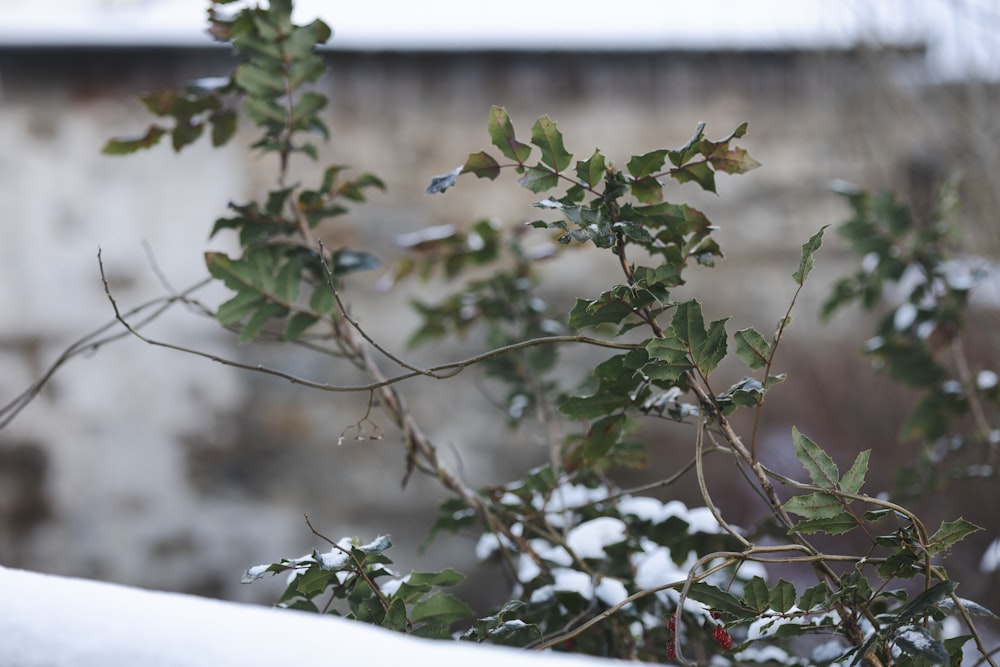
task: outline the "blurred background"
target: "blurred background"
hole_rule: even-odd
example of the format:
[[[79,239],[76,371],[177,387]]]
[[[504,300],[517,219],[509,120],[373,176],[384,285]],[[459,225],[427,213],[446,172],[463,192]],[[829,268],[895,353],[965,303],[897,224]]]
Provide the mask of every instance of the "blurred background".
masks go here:
[[[683,145],[701,120],[714,139],[749,121],[745,146],[764,167],[741,177],[719,177],[719,197],[672,185],[666,197],[702,208],[716,225],[726,260],[690,276],[710,318],[734,315],[733,326],[771,332],[792,298],[800,245],[822,226],[846,220],[849,207],[828,185],[835,178],[872,190],[892,189],[925,216],[939,184],[961,173],[962,252],[995,261],[1000,250],[1000,105],[1000,4],[975,0],[633,2],[619,13],[567,1],[494,3],[440,2],[334,3],[302,0],[297,19],[323,18],[334,29],[322,91],[331,98],[325,116],[332,135],[317,164],[298,164],[296,176],[310,180],[330,162],[381,175],[389,189],[336,224],[335,239],[379,252],[388,268],[400,253],[395,237],[433,224],[466,227],[485,216],[513,226],[535,218],[534,196],[505,176],[500,183],[464,182],[443,196],[424,196],[426,183],[490,143],[485,126],[491,104],[504,105],[523,135],[541,113],[557,121],[570,151],[583,158],[597,148],[621,164],[631,155]],[[426,552],[418,549],[444,492],[418,476],[403,490],[404,458],[398,435],[337,446],[338,436],[364,415],[368,397],[323,394],[126,338],[69,361],[0,433],[0,561],[3,565],[233,599],[274,602],[280,585],[239,586],[243,568],[322,548],[301,519],[304,512],[328,536],[392,534],[399,570],[450,566],[474,574],[473,536],[440,538]],[[204,33],[205,2],[193,0],[0,0],[0,405],[16,399],[75,341],[113,320],[96,261],[100,247],[111,289],[125,310],[204,279],[203,250],[233,248],[224,236],[208,242],[208,232],[229,203],[259,197],[271,183],[276,164],[248,155],[249,130],[221,151],[203,141],[177,155],[166,146],[125,158],[100,155],[108,137],[141,134],[149,120],[135,95],[231,72],[236,60]],[[854,310],[821,325],[816,314],[835,279],[858,267],[842,242],[829,233],[777,364],[791,379],[769,395],[761,443],[776,468],[796,475],[789,437],[792,423],[849,463],[860,449],[874,449],[870,494],[889,486],[894,468],[920,451],[897,437],[913,398],[873,371],[860,352],[875,319]],[[548,456],[532,433],[509,431],[487,396],[463,382],[403,385],[414,413],[468,483],[476,487],[510,481]],[[243,345],[199,314],[175,308],[149,327],[154,338],[334,383],[358,379],[331,361],[292,350]],[[1000,533],[995,476],[948,486],[943,495],[915,507],[929,525],[960,515],[986,528],[955,550],[952,572],[978,572],[983,551]],[[418,321],[405,307],[414,294],[430,300],[448,286],[435,283],[379,292],[379,270],[351,281],[352,301],[361,323],[389,348],[400,351]],[[617,275],[608,258],[582,251],[547,269],[547,298],[554,302],[592,296]],[[623,486],[664,477],[689,456],[690,432],[659,427],[644,430],[651,470],[621,475]],[[973,352],[978,368],[998,368],[997,291],[987,280],[974,294]],[[481,348],[474,338],[412,352],[415,363],[457,359]],[[756,498],[735,495],[718,499],[731,521],[750,525],[760,513]],[[958,577],[964,597],[998,599],[997,573]],[[468,590],[484,605],[504,594],[495,576],[474,576]],[[700,505],[696,489],[682,484],[659,493]],[[225,294],[209,288],[200,297],[216,305]]]

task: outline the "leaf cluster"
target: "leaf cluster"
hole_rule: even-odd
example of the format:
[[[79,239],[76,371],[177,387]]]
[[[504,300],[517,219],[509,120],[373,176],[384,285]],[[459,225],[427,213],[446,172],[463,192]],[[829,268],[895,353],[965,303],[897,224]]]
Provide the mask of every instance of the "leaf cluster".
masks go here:
[[[823,306],[822,315],[827,318],[854,302],[870,311],[884,304],[890,289],[897,294],[878,322],[874,336],[866,342],[864,350],[874,366],[917,393],[917,401],[901,432],[902,440],[921,442],[925,452],[915,466],[903,466],[897,481],[900,493],[915,493],[936,477],[945,452],[956,453],[979,449],[988,461],[996,461],[996,447],[989,442],[996,421],[985,416],[1000,408],[1000,395],[993,370],[968,368],[963,342],[970,295],[987,273],[975,259],[956,255],[957,221],[957,181],[951,179],[942,186],[936,210],[929,220],[918,224],[909,208],[888,191],[877,196],[851,189],[843,191],[853,215],[837,228],[861,263],[858,271],[837,281]],[[965,472],[958,465],[949,474],[978,476],[982,468],[974,465]],[[967,428],[968,416],[980,415],[975,428]]]
[[[340,540],[331,551],[324,553],[314,551],[311,555],[295,559],[282,559],[275,563],[249,568],[242,577],[242,583],[251,583],[266,576],[287,573],[289,582],[278,603],[282,607],[299,610],[337,615],[428,638],[450,638],[449,628],[456,622],[470,617],[473,613],[469,607],[449,593],[439,590],[459,584],[465,577],[452,569],[435,572],[413,572],[401,577],[387,566],[393,563],[384,553],[393,545],[388,537],[381,536],[369,543],[361,544],[357,538]]]

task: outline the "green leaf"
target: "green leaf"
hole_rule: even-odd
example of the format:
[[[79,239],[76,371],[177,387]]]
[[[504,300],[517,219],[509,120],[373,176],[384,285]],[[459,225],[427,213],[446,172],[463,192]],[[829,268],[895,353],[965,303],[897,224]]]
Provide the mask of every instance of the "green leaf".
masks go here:
[[[840,488],[847,493],[858,494],[864,483],[867,472],[871,450],[865,450],[859,453],[849,470],[844,474],[840,480]]]
[[[764,367],[771,358],[772,348],[762,335],[752,328],[746,328],[738,331],[733,335],[736,343],[736,354],[750,369],[755,370]]]
[[[278,273],[275,283],[275,291],[274,296],[282,303],[288,305],[294,304],[298,298],[299,290],[302,278],[302,261],[297,257],[291,257],[281,268]]]
[[[957,587],[957,582],[949,581],[942,581],[916,596],[902,609],[895,613],[899,622],[904,622],[921,617],[939,604],[943,600],[949,597]]]
[[[675,168],[670,171],[670,175],[679,183],[695,182],[704,190],[709,192],[716,193],[714,173],[708,163],[704,161],[700,161]]]
[[[668,153],[667,149],[660,149],[638,156],[632,156],[627,165],[627,169],[634,179],[638,180],[644,177],[655,173],[663,167]]]
[[[823,235],[825,230],[830,225],[825,225],[805,243],[802,246],[799,268],[791,275],[797,284],[803,285],[810,272],[811,272],[814,264],[813,256],[822,244]]]
[[[411,621],[415,623],[432,621],[446,626],[473,615],[473,610],[463,602],[448,593],[440,592],[418,601],[413,605],[410,615]]]
[[[695,155],[697,155],[700,149],[698,147],[704,136],[705,123],[702,122],[697,125],[693,135],[686,145],[681,148],[676,150],[668,151],[668,156],[674,166],[679,166],[691,159]]]
[[[578,330],[588,327],[608,323],[618,324],[627,317],[633,314],[633,308],[622,301],[607,298],[603,296],[596,300],[577,299],[569,314],[568,325],[573,329]]]
[[[730,174],[742,174],[757,168],[761,166],[759,162],[750,156],[746,150],[742,148],[731,148],[733,149],[713,152],[708,158],[714,169]]]
[[[691,587],[689,591],[689,598],[705,604],[714,611],[726,612],[739,615],[743,611],[741,601],[736,596],[704,582],[696,582]]]
[[[576,164],[576,172],[581,181],[592,187],[596,186],[603,179],[606,168],[606,162],[604,156],[596,148],[591,157],[584,161],[578,161]]]
[[[770,608],[770,595],[765,581],[759,576],[754,576],[744,587],[744,594],[743,601],[749,607],[759,612],[764,612]]]
[[[698,347],[699,342],[704,340],[707,335],[704,325],[703,316],[700,301],[694,299],[678,304],[671,322],[671,327],[681,341],[692,351]]]
[[[590,463],[596,462],[603,458],[620,439],[624,431],[626,420],[625,414],[616,414],[601,418],[592,424],[585,435],[582,452],[583,457],[585,462]]]
[[[631,191],[634,197],[640,202],[646,204],[656,204],[663,201],[663,184],[653,177],[646,177],[635,181],[631,185]]]
[[[797,428],[793,426],[792,435],[795,454],[806,470],[815,485],[826,488],[835,488],[839,479],[839,472],[832,458],[814,442],[806,436],[800,433]]]
[[[458,584],[465,580],[466,576],[451,568],[447,568],[443,570],[435,572],[415,572],[410,574],[407,583],[414,586],[429,586],[450,587]]]
[[[949,550],[955,544],[971,534],[984,529],[962,518],[960,518],[954,521],[943,522],[938,530],[929,539],[928,551],[933,555]]]
[[[403,600],[398,598],[391,601],[385,616],[382,620],[381,626],[397,632],[406,632],[409,621],[407,617],[406,606]]]
[[[895,629],[892,639],[894,645],[904,653],[921,658],[929,665],[949,665],[949,653],[942,643],[937,639],[925,628],[915,625],[907,625]]]
[[[809,611],[815,608],[826,604],[828,597],[828,591],[825,584],[819,583],[805,590],[800,597],[799,606],[803,611]]]
[[[521,186],[533,192],[538,193],[544,192],[557,186],[559,180],[558,175],[541,166],[536,166],[528,169],[525,173],[518,181]]]
[[[244,290],[239,292],[229,300],[220,305],[216,313],[216,317],[222,326],[229,326],[234,324],[250,314],[250,312],[262,305],[266,302],[265,297],[259,293],[251,290]]]
[[[271,100],[258,97],[248,97],[244,100],[244,110],[249,118],[255,123],[262,125],[272,124],[276,128],[284,126],[285,122],[285,112],[282,107]]]
[[[788,511],[799,515],[807,519],[827,519],[840,515],[844,508],[843,502],[835,495],[817,492],[791,498],[782,506]]]
[[[331,313],[336,307],[336,302],[334,294],[328,285],[323,284],[316,287],[310,297],[309,305],[311,310],[317,313],[324,314]]]
[[[308,92],[302,93],[293,108],[292,114],[293,118],[297,121],[302,118],[312,116],[325,107],[328,101],[326,96],[309,90]]]
[[[672,328],[665,331],[663,338],[653,338],[646,344],[646,349],[651,361],[642,368],[642,372],[653,380],[672,382],[678,380],[683,373],[694,368],[689,358],[686,344],[677,337],[675,332]]]
[[[292,341],[296,340],[313,324],[318,321],[317,317],[308,313],[297,312],[290,317],[285,329],[283,336],[284,341]]]
[[[519,164],[523,164],[528,159],[532,148],[516,139],[511,121],[505,109],[494,105],[491,110],[488,125],[488,131],[493,143],[501,152],[505,156],[515,161]]]
[[[820,532],[836,535],[849,532],[859,525],[857,520],[848,512],[842,512],[836,516],[827,518],[808,519],[800,522],[790,529],[788,533],[795,533],[810,534]]]
[[[716,368],[719,362],[725,357],[727,349],[727,335],[725,329],[726,319],[718,320],[711,323],[708,330],[705,329],[700,301],[691,300],[678,305],[671,323],[671,328],[676,334],[677,338],[687,346],[694,364],[706,375]]]
[[[536,120],[531,133],[531,143],[541,148],[541,161],[558,172],[566,170],[571,162],[573,156],[564,149],[563,138],[555,123],[547,116],[542,116]]]
[[[694,360],[701,371],[706,375],[713,371],[725,357],[727,353],[727,333],[725,329],[725,324],[728,318],[724,318],[710,323],[706,336],[695,352]]]
[[[285,82],[281,70],[277,68],[269,69],[261,65],[259,61],[242,63],[234,73],[234,82],[247,92],[249,96],[260,98],[273,98],[285,94]]]
[[[778,583],[770,590],[770,608],[780,613],[785,613],[794,606],[797,595],[793,584],[783,579],[779,579]]]
[[[223,253],[215,252],[205,252],[206,265],[210,273],[215,279],[223,281],[228,288],[238,292],[248,287],[255,287],[252,274],[248,265],[244,261],[235,262]]]
[[[480,178],[486,178],[493,181],[500,173],[500,169],[499,165],[495,159],[484,151],[479,151],[481,152],[469,154],[466,162],[461,169],[461,173],[471,173]]]
[[[220,147],[227,143],[232,137],[237,129],[238,115],[234,110],[228,109],[215,114],[210,117],[211,129],[211,140],[213,147]]]
[[[103,154],[112,155],[122,155],[134,153],[142,149],[146,149],[155,146],[166,133],[166,129],[155,124],[149,126],[145,134],[140,137],[129,139],[109,139],[105,144],[101,151]]]
[[[257,247],[250,250],[244,260],[236,263],[246,266],[250,273],[250,286],[262,292],[273,294],[275,290],[275,277],[276,269],[274,256],[269,248]]]
[[[268,321],[273,318],[278,318],[286,316],[289,311],[283,306],[274,302],[269,302],[264,304],[254,312],[240,331],[239,337],[240,343],[247,343],[254,339]]]
[[[317,567],[313,567],[304,572],[296,577],[295,583],[297,591],[306,598],[311,598],[325,591],[334,575]]]

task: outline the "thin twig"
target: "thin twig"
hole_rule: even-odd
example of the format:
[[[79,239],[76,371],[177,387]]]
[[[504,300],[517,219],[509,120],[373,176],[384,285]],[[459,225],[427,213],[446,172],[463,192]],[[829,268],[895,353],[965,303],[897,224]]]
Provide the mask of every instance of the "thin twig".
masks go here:
[[[291,383],[323,391],[347,393],[373,391],[415,377],[435,373],[442,379],[457,375],[469,367],[483,361],[519,350],[540,345],[577,343],[615,349],[634,350],[642,346],[614,342],[577,335],[541,337],[493,349],[463,360],[437,365],[424,371],[413,371],[359,385],[337,385],[309,380],[289,373],[257,364],[248,364],[192,348],[165,342],[145,336],[122,315],[112,294],[104,273],[103,263],[99,252],[98,256],[105,292],[114,310],[116,320],[132,334],[148,344],[197,356],[228,366],[278,377]],[[440,371],[452,371],[447,374]]]
[[[389,603],[376,583],[366,571],[364,565],[355,556],[352,549],[346,549],[316,530],[312,524],[307,514],[303,514],[306,523],[312,533],[346,555],[354,565],[358,574],[367,584],[379,600],[380,604],[387,613],[389,608]]]

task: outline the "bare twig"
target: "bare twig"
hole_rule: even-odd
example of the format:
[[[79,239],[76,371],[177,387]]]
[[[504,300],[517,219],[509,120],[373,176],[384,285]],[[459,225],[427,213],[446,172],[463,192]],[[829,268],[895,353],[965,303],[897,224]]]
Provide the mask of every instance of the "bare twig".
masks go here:
[[[121,320],[116,313],[116,318],[74,341],[53,361],[41,376],[20,394],[0,408],[0,431],[4,428],[38,396],[57,371],[68,362],[78,356],[95,352],[102,346],[129,336],[134,331],[107,333],[117,327]],[[143,315],[134,325],[135,332],[159,317],[174,305],[191,303],[190,295],[206,286],[211,280],[205,279],[180,292],[167,297],[153,299],[129,310],[122,316],[130,319]]]

